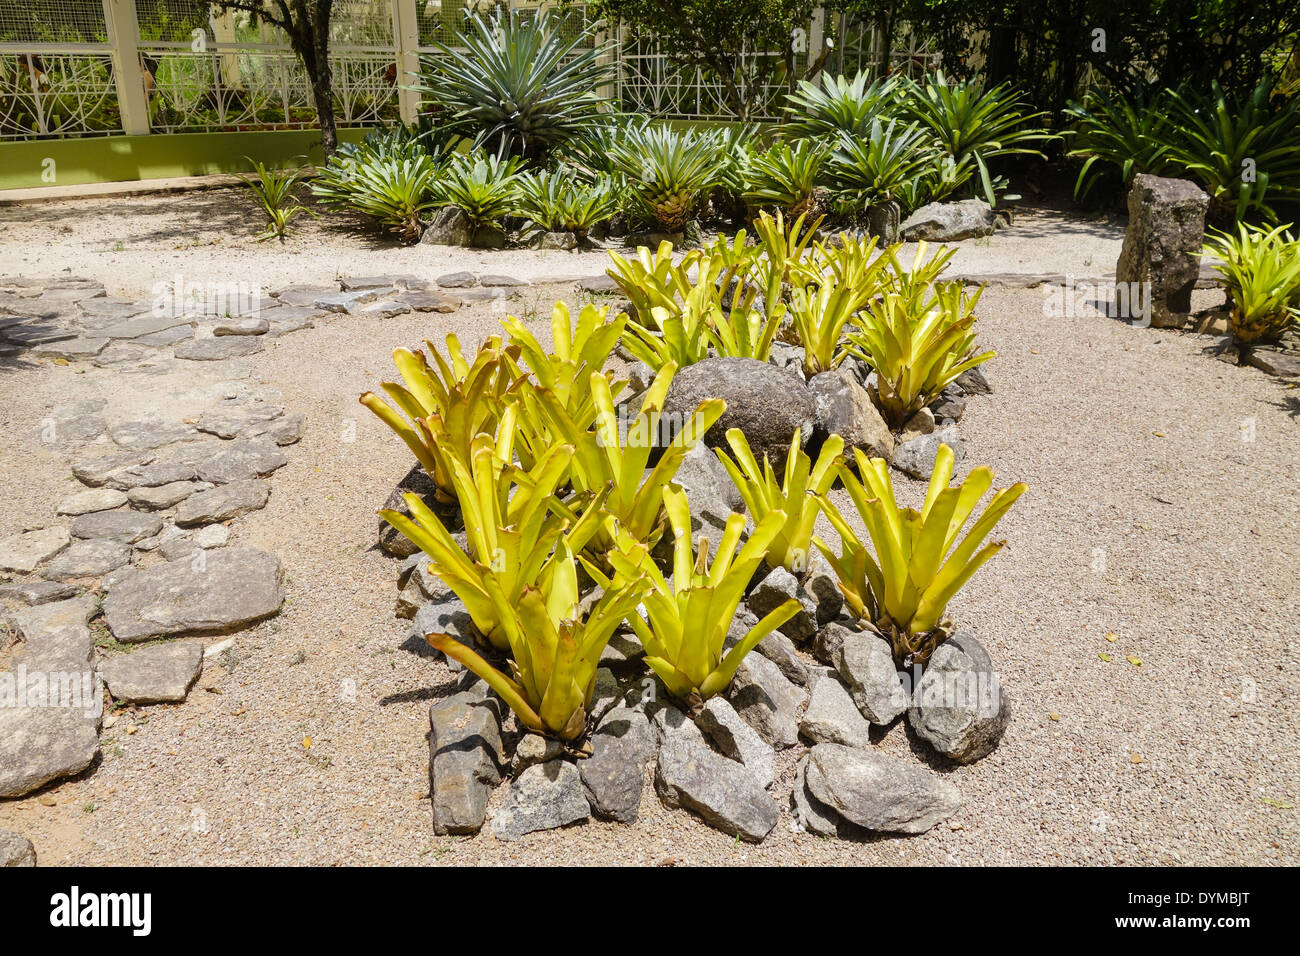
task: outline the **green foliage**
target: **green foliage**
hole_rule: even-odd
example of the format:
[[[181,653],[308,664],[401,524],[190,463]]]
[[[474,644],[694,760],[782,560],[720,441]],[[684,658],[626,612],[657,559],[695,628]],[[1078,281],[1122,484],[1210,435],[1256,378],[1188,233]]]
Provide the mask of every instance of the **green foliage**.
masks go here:
[[[886,460],[869,458],[859,449],[854,449],[857,476],[845,465],[839,475],[873,546],[872,551],[830,498],[822,497],[821,507],[842,540],[838,555],[818,536],[813,542],[833,567],[851,613],[868,620],[890,640],[898,664],[924,663],[937,645],[947,638],[946,605],[987,559],[1004,547],[1005,540],[979,546],[1028,486],[1020,483],[996,492],[985,510],[962,539],[961,531],[992,483],[993,472],[986,467],[974,468],[960,486],[950,487],[954,458],[951,448],[941,443],[922,510],[898,507]]]
[[[898,77],[874,78],[868,72],[858,72],[851,81],[842,76],[822,75],[820,86],[807,81],[801,81],[797,91],[787,97],[790,105],[785,108],[788,117],[785,127],[792,136],[818,138],[835,142],[843,133],[854,137],[869,135],[874,121],[881,120],[887,121],[897,116],[901,105],[903,87]]]
[[[1139,173],[1161,174],[1169,165],[1172,140],[1168,92],[1143,90],[1131,98],[1099,89],[1089,90],[1081,103],[1071,102],[1064,111],[1074,124],[1066,133],[1074,147],[1066,155],[1086,158],[1075,185],[1075,197],[1081,199],[1087,196],[1101,178],[1107,166],[1117,170],[1124,187]]]
[[[439,183],[438,192],[442,204],[453,206],[464,212],[474,233],[484,230],[503,231],[500,220],[517,212],[522,161],[517,158],[500,159],[496,156],[476,152],[469,154],[458,154],[449,163]]]
[[[767,635],[793,617],[800,607],[798,600],[788,600],[769,613],[724,655],[724,645],[740,601],[753,575],[763,561],[768,546],[784,525],[785,515],[777,510],[760,519],[745,545],[737,551],[746,522],[743,515],[731,514],[712,563],[708,561],[709,539],[701,534],[697,555],[692,553],[689,503],[684,492],[674,486],[662,489],[663,502],[674,533],[673,568],[671,584],[652,560],[647,549],[623,538],[623,547],[610,552],[609,559],[616,572],[612,580],[589,564],[589,572],[607,588],[644,577],[651,587],[644,599],[646,617],[634,613],[627,618],[646,651],[646,662],[672,695],[693,711],[708,698],[726,690],[743,658]]]
[[[743,432],[733,427],[725,435],[735,457],[735,461],[720,449],[714,450],[744,500],[747,512],[757,523],[773,512],[783,513],[786,521],[769,544],[766,561],[772,567],[783,567],[799,576],[809,569],[812,535],[822,496],[828,493],[837,477],[845,442],[839,435],[832,435],[823,443],[815,467],[801,446],[801,431],[796,428],[786,460],[783,476],[779,481],[766,455],[760,467]]]
[[[1267,231],[1239,223],[1236,234],[1226,232],[1209,236],[1202,254],[1219,258],[1216,268],[1224,278],[1229,302],[1229,332],[1237,342],[1247,344],[1277,340],[1300,316],[1300,242],[1281,226]]]
[[[422,57],[422,77],[418,89],[451,114],[453,126],[496,155],[521,157],[531,162],[543,160],[551,150],[580,135],[587,126],[601,122],[606,99],[598,91],[616,81],[613,63],[606,46],[594,42],[596,24],[567,36],[544,10],[532,16],[511,12],[488,19],[471,13],[466,31],[451,45],[436,41],[438,54]]]
[[[310,211],[299,203],[294,193],[302,177],[299,171],[290,169],[278,170],[246,157],[258,175],[256,180],[240,176],[267,218],[267,226],[259,241],[275,238],[282,242],[289,233],[292,220],[302,213]]]
[[[590,183],[569,172],[539,171],[522,175],[518,181],[518,213],[534,222],[546,232],[572,232],[580,239],[585,238],[591,229],[613,217],[618,212],[618,196],[613,179],[601,177]]]
[[[840,196],[858,205],[873,205],[894,199],[913,186],[938,159],[938,151],[925,131],[915,123],[905,125],[893,119],[884,124],[877,118],[871,121],[869,131],[861,137],[842,134],[829,161],[829,176]]]
[[[722,142],[719,133],[688,129],[677,130],[665,125],[629,127],[611,145],[611,157],[617,167],[627,178],[631,193],[641,209],[662,231],[672,233],[681,232],[691,217],[703,195],[720,180]]]
[[[775,205],[792,218],[810,211],[816,205],[818,188],[824,184],[823,171],[830,152],[829,147],[812,140],[799,140],[793,144],[778,142],[765,152],[754,154],[746,165],[744,199],[752,205]]]

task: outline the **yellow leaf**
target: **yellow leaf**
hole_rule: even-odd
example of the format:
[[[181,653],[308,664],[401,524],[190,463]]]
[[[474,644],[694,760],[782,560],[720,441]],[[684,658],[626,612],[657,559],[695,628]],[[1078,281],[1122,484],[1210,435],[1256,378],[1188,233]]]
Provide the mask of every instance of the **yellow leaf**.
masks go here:
[[[66,366],[70,364],[66,358],[59,357],[52,360],[53,364],[60,366]]]
[[[1138,667],[1142,666],[1142,661],[1135,655],[1131,654],[1127,656],[1128,662],[1134,666]]]
[[[1280,809],[1290,810],[1294,808],[1293,805],[1285,801],[1271,798],[1262,798],[1262,801],[1267,805]]]
[[[310,736],[308,736],[303,738],[302,745],[305,749],[309,750],[312,745],[312,740]]]
[[[1112,658],[1107,654],[1102,651],[1099,655],[1100,659],[1106,662],[1111,662]]]
[[[1132,753],[1130,756],[1131,763],[1135,764],[1139,764],[1143,762],[1143,759],[1141,755],[1137,753]]]
[[[49,795],[43,795],[38,798],[38,802],[44,806],[51,807],[55,806],[57,802],[55,798]]]
[[[1105,634],[1105,639],[1109,642],[1113,643],[1118,641],[1118,635],[1113,632],[1109,632]]]
[[[1160,431],[1157,431],[1153,433],[1155,437],[1159,437],[1163,438],[1166,437],[1164,433]]]
[[[1053,712],[1049,712],[1048,717],[1053,721],[1060,721],[1060,714]]]

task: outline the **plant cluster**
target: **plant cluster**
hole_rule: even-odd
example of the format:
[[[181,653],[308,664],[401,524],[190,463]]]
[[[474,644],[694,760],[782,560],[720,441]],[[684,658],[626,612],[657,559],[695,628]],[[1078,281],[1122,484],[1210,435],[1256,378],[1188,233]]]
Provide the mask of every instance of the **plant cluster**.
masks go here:
[[[1287,231],[1289,224],[1268,230],[1239,224],[1236,232],[1212,235],[1205,245],[1203,254],[1219,258],[1216,268],[1224,278],[1229,304],[1228,327],[1233,339],[1242,344],[1274,342],[1300,319],[1300,240]]]

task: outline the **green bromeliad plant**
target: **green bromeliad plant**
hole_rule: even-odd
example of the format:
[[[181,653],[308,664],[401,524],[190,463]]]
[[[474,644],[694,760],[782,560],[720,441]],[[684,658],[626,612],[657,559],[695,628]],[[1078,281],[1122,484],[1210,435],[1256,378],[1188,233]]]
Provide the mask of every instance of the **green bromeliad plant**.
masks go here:
[[[471,360],[467,359],[455,334],[448,334],[446,340],[448,359],[444,359],[432,342],[426,342],[434,363],[432,367],[425,353],[398,348],[393,355],[402,383],[384,382],[381,387],[397,408],[390,405],[373,392],[365,392],[359,400],[397,433],[433,480],[440,500],[451,501],[455,493],[451,456],[468,461],[473,440],[482,432],[493,433],[506,410],[508,396],[518,391],[523,379],[515,374],[518,346],[503,347],[500,337],[490,337]]]
[[[1229,304],[1229,332],[1236,341],[1245,344],[1275,341],[1300,318],[1300,242],[1281,226],[1267,230],[1240,223],[1236,233],[1211,234],[1204,247],[1203,255],[1216,257],[1221,261],[1214,266],[1224,278]]]
[[[279,170],[245,156],[253,168],[258,178],[240,177],[266,216],[267,226],[259,241],[275,238],[282,242],[289,233],[292,220],[304,212],[313,215],[309,210],[298,202],[295,191],[302,178],[301,171],[294,169]]]
[[[704,195],[718,182],[724,164],[719,160],[723,148],[720,134],[695,130],[676,130],[664,124],[640,127],[627,127],[611,146],[611,159],[627,178],[631,192],[643,213],[663,232],[678,233],[683,230]]]
[[[427,634],[427,641],[484,680],[515,713],[523,727],[574,745],[588,729],[589,711],[602,652],[617,629],[635,610],[648,589],[645,577],[633,578],[607,588],[590,611],[582,611],[573,551],[567,541],[560,541],[550,563],[550,572],[540,585],[524,587],[517,597],[508,592],[492,577],[485,584],[499,625],[499,631],[509,651],[508,674],[489,663],[481,654],[445,633]]]
[[[980,567],[1006,544],[999,540],[980,547],[997,523],[1027,488],[1022,482],[994,493],[987,507],[965,534],[961,532],[992,483],[993,472],[986,467],[974,468],[960,485],[950,487],[954,458],[951,447],[941,444],[921,510],[898,507],[891,482],[888,463],[882,459],[869,459],[859,448],[854,451],[859,478],[845,465],[839,475],[871,542],[871,549],[834,503],[824,495],[820,505],[842,540],[838,554],[817,536],[813,543],[832,565],[851,613],[872,625],[890,640],[896,662],[904,667],[927,661],[934,649],[950,635],[945,609],[952,598]]]
[[[903,85],[896,76],[874,79],[866,72],[860,72],[850,80],[842,76],[823,74],[820,87],[809,81],[800,81],[796,92],[788,96],[786,129],[793,136],[835,141],[843,133],[861,137],[868,134],[874,121],[882,118],[887,121],[897,115],[902,105]]]
[[[760,467],[743,432],[733,427],[726,432],[726,439],[735,456],[734,460],[719,448],[715,452],[744,500],[747,512],[757,522],[773,511],[784,513],[787,521],[770,542],[766,562],[772,567],[782,567],[799,576],[808,570],[812,535],[822,496],[828,492],[836,479],[844,448],[844,440],[838,435],[830,435],[823,444],[815,465],[802,449],[801,430],[795,429],[782,478],[778,479],[766,455]]]
[[[709,538],[701,536],[697,552],[692,553],[690,505],[684,492],[675,487],[662,488],[663,503],[674,534],[672,581],[659,570],[645,546],[621,535],[620,545],[608,554],[615,573],[610,578],[591,562],[585,562],[590,574],[606,588],[645,578],[651,587],[644,597],[645,617],[634,613],[627,618],[646,651],[646,662],[669,690],[693,714],[706,699],[726,690],[744,657],[766,636],[794,616],[800,608],[799,601],[790,598],[761,619],[728,651],[724,646],[739,604],[754,573],[763,562],[766,550],[785,524],[785,515],[777,510],[760,519],[743,547],[739,547],[747,519],[735,513],[728,520],[715,557],[709,562]]]
[[[518,211],[521,161],[516,158],[500,160],[494,155],[475,153],[455,156],[447,166],[440,179],[438,189],[440,204],[456,207],[464,213],[474,234],[480,239],[485,232],[502,233],[501,219]]]
[[[897,199],[915,185],[938,161],[940,153],[933,140],[919,124],[890,120],[886,123],[874,118],[868,130],[861,136],[841,135],[828,162],[828,176],[840,200],[859,207],[871,206]]]
[[[816,210],[819,204],[819,189],[824,195],[825,168],[830,152],[829,147],[812,140],[799,140],[794,143],[779,142],[765,152],[754,154],[746,165],[744,173],[745,182],[744,199],[752,206],[776,206],[786,215],[793,218]]]
[[[619,210],[618,190],[610,177],[599,177],[593,182],[585,181],[573,173],[562,171],[552,172],[544,170],[523,175],[517,182],[518,200],[517,213],[533,222],[545,232],[572,232],[579,241],[586,239],[590,230],[612,218]]]

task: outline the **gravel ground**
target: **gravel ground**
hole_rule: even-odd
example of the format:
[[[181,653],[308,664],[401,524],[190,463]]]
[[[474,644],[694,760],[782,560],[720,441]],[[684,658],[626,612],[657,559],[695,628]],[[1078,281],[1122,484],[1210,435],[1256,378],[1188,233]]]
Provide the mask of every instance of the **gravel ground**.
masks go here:
[[[209,666],[187,702],[123,716],[104,734],[102,763],[93,774],[0,806],[0,825],[31,837],[44,864],[666,863],[863,864],[1296,864],[1299,791],[1295,606],[1300,512],[1294,469],[1300,454],[1298,394],[1252,369],[1230,367],[1201,354],[1205,338],[1130,327],[1102,317],[1044,318],[1044,290],[989,290],[982,301],[981,340],[1000,353],[987,367],[997,392],[972,400],[960,429],[971,463],[989,463],[1002,484],[1023,479],[1031,489],[998,529],[1011,542],[952,604],[952,615],[986,642],[1012,696],[1013,721],[998,751],[971,767],[944,769],[966,800],[955,818],[924,836],[848,843],[794,833],[789,813],[760,847],[739,843],[647,795],[634,827],[595,822],[506,844],[490,837],[434,837],[427,794],[427,708],[451,683],[446,668],[397,649],[407,624],[392,617],[396,563],[374,550],[375,508],[410,465],[409,453],[355,398],[390,373],[390,350],[455,330],[467,346],[496,328],[488,305],[448,316],[346,319],[281,339],[247,361],[253,377],[283,390],[286,405],[307,415],[306,434],[274,479],[270,505],[236,523],[231,541],[277,552],[288,570],[288,602],[280,618],[238,635],[231,651]],[[1,535],[48,515],[60,492],[62,463],[28,439],[49,407],[113,385],[106,372],[40,364],[0,371]],[[251,246],[239,257],[260,275],[306,281],[342,272],[451,271],[477,255],[444,250],[356,251],[342,242],[335,251]],[[77,258],[76,239],[32,254],[11,234],[0,248],[0,272],[50,273],[59,262],[113,284],[141,274],[150,255]],[[563,260],[565,272],[593,273],[600,262],[525,254],[487,256],[484,268],[523,275]],[[991,270],[1016,271],[1044,240],[1026,234]],[[877,745],[894,754],[924,754],[899,723]],[[1050,248],[1107,247],[1104,227],[1087,240],[1068,234]],[[207,247],[178,253],[188,270],[225,254]],[[777,794],[789,794],[795,756],[779,754]],[[1041,270],[1085,274],[1090,267],[1062,260]],[[898,478],[901,493],[920,499],[921,485]],[[517,305],[527,311],[546,294],[530,292]],[[987,249],[1013,242],[1015,230],[992,239]],[[149,278],[115,290],[142,293]]]

